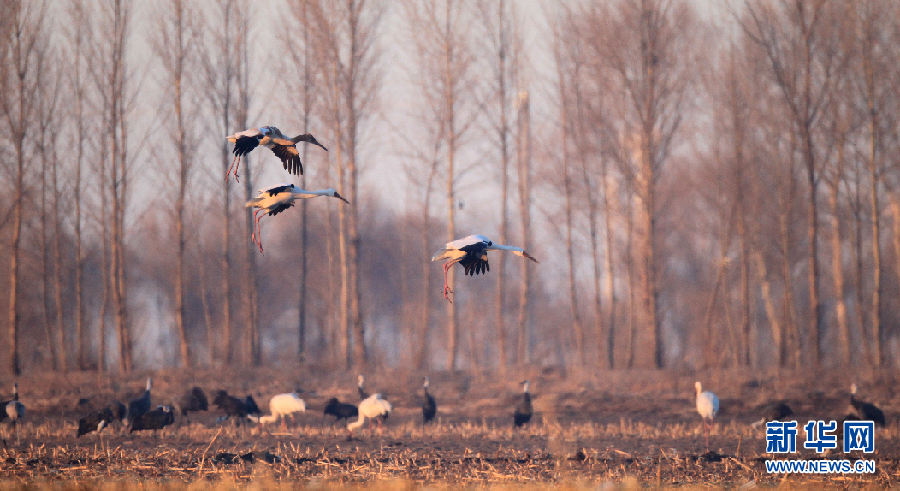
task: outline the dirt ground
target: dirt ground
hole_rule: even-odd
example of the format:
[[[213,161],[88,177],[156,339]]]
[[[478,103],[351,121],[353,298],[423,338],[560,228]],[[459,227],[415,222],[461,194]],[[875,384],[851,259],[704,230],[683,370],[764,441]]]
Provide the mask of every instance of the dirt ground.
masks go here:
[[[507,375],[431,372],[431,391],[439,403],[437,424],[421,424],[421,373],[383,371],[366,374],[366,390],[380,393],[395,406],[381,434],[371,428],[357,433],[350,441],[344,423],[335,424],[321,412],[328,397],[357,403],[355,374],[316,373],[315,368],[295,366],[284,369],[161,371],[118,376],[83,373],[33,375],[19,378],[20,398],[27,407],[26,421],[17,428],[0,424],[0,480],[176,479],[180,480],[217,479],[251,480],[260,477],[307,482],[361,482],[376,479],[401,479],[417,483],[578,483],[637,482],[643,485],[711,485],[734,486],[827,483],[839,488],[900,484],[900,435],[896,421],[900,408],[895,375],[887,372],[853,377],[841,372],[759,375],[745,371],[707,372],[614,371],[574,374],[550,368],[511,371]],[[214,390],[224,389],[237,396],[252,394],[265,413],[270,396],[302,387],[308,410],[293,423],[263,427],[253,423],[216,422],[223,413],[215,408],[183,418],[162,431],[130,434],[120,426],[75,439],[77,420],[91,408],[119,400],[125,402],[141,394],[147,376],[153,376],[152,404],[174,404],[187,388],[202,386],[211,402]],[[750,423],[760,419],[762,406],[783,399],[792,407],[800,427],[809,419],[839,419],[848,413],[849,386],[856,381],[860,397],[878,404],[887,413],[888,427],[876,430],[874,454],[832,452],[824,455],[809,451],[778,457],[765,453],[765,425],[752,429]],[[763,461],[774,458],[876,460],[875,475],[767,475]],[[707,447],[694,403],[695,379],[720,397],[721,407]],[[536,415],[524,429],[512,428],[512,410],[521,398],[521,380],[530,379]],[[1,378],[3,400],[13,380]]]

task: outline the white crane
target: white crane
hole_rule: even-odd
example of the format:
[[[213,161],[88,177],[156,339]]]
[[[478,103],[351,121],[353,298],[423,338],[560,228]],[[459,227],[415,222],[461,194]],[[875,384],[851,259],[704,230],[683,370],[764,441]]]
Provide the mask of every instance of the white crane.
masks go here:
[[[696,394],[696,408],[702,419],[706,440],[707,450],[709,446],[708,441],[709,431],[712,425],[712,422],[719,409],[719,399],[715,394],[709,391],[702,391],[701,382],[695,382]]]
[[[301,141],[317,145],[327,151],[329,150],[321,144],[310,134],[304,134],[291,138],[286,137],[279,129],[273,126],[263,126],[236,133],[227,137],[229,141],[235,144],[233,151],[235,156],[226,174],[226,181],[233,168],[236,181],[239,181],[238,172],[241,157],[261,145],[270,148],[273,152],[283,163],[284,168],[294,175],[301,175],[303,170],[296,144]]]
[[[282,421],[282,426],[286,428],[286,418],[290,416],[292,424],[295,424],[294,413],[301,413],[306,411],[305,401],[299,397],[299,392],[283,393],[275,395],[271,398],[269,403],[270,415],[266,416],[260,417],[258,422],[264,424],[276,422],[280,418]]]
[[[392,410],[392,406],[387,400],[383,399],[380,393],[376,393],[360,402],[358,409],[358,417],[357,421],[352,422],[347,425],[348,433],[348,439],[352,437],[352,431],[361,427],[364,423],[366,418],[375,418],[378,422],[379,434],[382,434],[382,421],[387,418]]]
[[[290,183],[287,183],[260,190],[258,196],[246,202],[245,207],[254,208],[255,230],[252,234],[251,240],[259,246],[259,251],[263,252],[259,222],[263,215],[267,215],[273,216],[293,206],[296,199],[314,198],[320,196],[327,196],[339,199],[349,204],[337,191],[331,188],[317,191],[309,191],[303,190]]]
[[[529,259],[537,263],[538,261],[521,248],[513,246],[495,244],[488,238],[482,235],[471,235],[464,238],[455,240],[447,243],[444,248],[436,252],[432,258],[432,262],[443,259],[450,259],[443,266],[445,279],[444,288],[444,298],[450,301],[448,293],[452,293],[448,285],[447,277],[449,269],[453,264],[460,263],[464,268],[464,275],[477,275],[490,270],[486,252],[493,250],[498,251],[508,251],[518,256]]]

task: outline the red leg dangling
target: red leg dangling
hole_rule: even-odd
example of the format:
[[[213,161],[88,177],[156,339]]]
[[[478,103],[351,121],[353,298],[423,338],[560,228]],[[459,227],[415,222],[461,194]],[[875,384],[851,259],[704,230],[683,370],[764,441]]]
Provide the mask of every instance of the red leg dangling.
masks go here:
[[[448,279],[448,272],[453,263],[445,263],[444,268],[445,282],[443,291],[445,299],[452,303],[452,300],[450,299],[448,294],[454,292],[449,288]]]

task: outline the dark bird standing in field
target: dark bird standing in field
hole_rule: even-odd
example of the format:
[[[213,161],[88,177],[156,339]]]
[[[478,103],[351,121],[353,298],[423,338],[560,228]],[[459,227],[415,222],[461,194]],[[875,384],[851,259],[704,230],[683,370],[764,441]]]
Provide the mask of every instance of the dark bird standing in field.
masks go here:
[[[495,244],[489,239],[482,235],[470,235],[470,236],[449,242],[440,250],[433,255],[432,260],[450,259],[443,266],[445,279],[444,288],[444,297],[450,302],[449,293],[453,293],[448,284],[448,271],[452,265],[458,263],[464,267],[464,274],[473,276],[489,271],[487,252],[492,250],[499,251],[508,251],[514,254],[531,260],[537,263],[536,259],[519,247]]]
[[[289,139],[277,128],[273,126],[265,126],[243,131],[226,137],[229,141],[235,144],[233,151],[235,157],[226,174],[226,181],[233,168],[235,179],[239,181],[238,173],[241,157],[259,146],[269,147],[275,155],[282,161],[284,168],[294,175],[300,175],[304,173],[299,153],[296,147],[297,142],[305,142],[319,146],[327,152],[329,150],[321,144],[310,134],[303,134]]]
[[[253,415],[257,416],[257,417],[261,415],[261,410],[252,396],[253,395],[247,395],[244,401],[245,407],[247,411],[248,415]]]
[[[520,427],[531,421],[533,413],[533,409],[530,392],[530,381],[524,381],[523,399],[516,407],[514,413],[514,427]]]
[[[851,385],[850,403],[857,416],[862,420],[867,421],[872,421],[877,425],[884,427],[886,424],[886,420],[883,411],[872,403],[862,401],[856,398],[857,387],[855,383]]]
[[[226,390],[219,390],[213,402],[220,409],[226,413],[226,417],[236,417],[235,424],[238,424],[241,420],[253,415],[258,415],[262,412],[250,394],[243,400],[229,395]]]
[[[364,390],[364,376],[360,374],[358,377],[358,393],[361,401],[366,399],[371,395]]]
[[[18,401],[18,384],[14,383],[13,398],[9,400],[4,401],[0,401],[0,422],[8,418],[12,418],[16,412],[14,409],[14,403]],[[24,414],[24,406],[22,406],[22,410]],[[14,423],[16,421],[11,421]]]
[[[16,425],[21,418],[25,416],[25,407],[23,403],[19,401],[18,384],[14,383],[13,399],[4,404],[6,417],[8,417],[13,425]]]
[[[5,403],[4,407],[5,416],[10,419],[10,421],[14,429],[17,442],[19,441],[18,428],[18,421],[23,418],[25,414],[25,407],[23,403],[19,401],[18,388],[18,384],[14,383],[13,399]]]
[[[162,406],[158,408],[138,416],[133,419],[129,433],[136,431],[149,430],[159,430],[174,422],[174,413],[171,407],[167,406]]]
[[[422,406],[423,420],[423,425],[431,421],[435,418],[437,407],[435,399],[428,391],[429,385],[429,377],[424,377],[423,386],[425,401]]]
[[[148,378],[144,394],[140,397],[129,402],[127,413],[127,420],[132,421],[137,417],[150,411],[151,407],[151,400],[152,378]]]
[[[356,418],[358,415],[358,409],[356,405],[341,402],[336,398],[332,398],[328,400],[323,412],[326,415],[331,415],[336,418],[332,425],[343,419],[344,420],[351,418]]]
[[[762,408],[763,418],[751,425],[754,428],[771,421],[781,421],[785,418],[793,415],[794,414],[790,407],[783,401],[780,401],[769,404]]]
[[[110,407],[104,407],[104,408],[90,412],[79,420],[79,426],[76,435],[77,438],[92,432],[96,431],[99,433],[107,426],[113,422],[115,418]]]
[[[208,401],[202,389],[198,387],[193,387],[184,394],[182,396],[179,402],[180,412],[182,416],[187,416],[190,412],[207,411],[209,408]]]

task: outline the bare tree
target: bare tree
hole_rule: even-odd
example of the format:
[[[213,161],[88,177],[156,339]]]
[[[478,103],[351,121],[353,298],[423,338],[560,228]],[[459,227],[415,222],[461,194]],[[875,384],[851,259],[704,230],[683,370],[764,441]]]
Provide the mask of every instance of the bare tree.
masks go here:
[[[290,54],[290,59],[295,76],[283,78],[283,82],[287,85],[287,93],[293,94],[302,93],[300,109],[301,115],[301,128],[308,133],[316,100],[316,79],[314,71],[315,65],[311,31],[315,27],[310,25],[312,18],[309,14],[311,0],[293,0],[291,10],[295,23],[303,32],[302,43],[297,43],[293,30],[282,33],[281,40],[284,50]],[[308,326],[307,303],[308,249],[309,240],[308,233],[308,200],[301,200],[300,206],[301,220],[300,238],[301,262],[299,283],[298,356],[301,362],[306,359],[306,342]],[[307,172],[300,177],[300,188],[306,189],[307,175],[309,171],[307,165]],[[302,145],[302,161],[307,162],[309,145]]]
[[[199,53],[204,71],[207,100],[216,121],[214,128],[221,133],[220,153],[221,171],[225,175],[231,161],[228,143],[225,136],[236,130],[236,88],[239,66],[238,41],[244,37],[242,31],[246,23],[238,20],[246,17],[247,2],[239,0],[217,0],[209,12],[206,24],[213,27],[206,30],[210,37],[203,42]],[[221,358],[227,366],[233,362],[232,344],[233,340],[231,294],[232,259],[230,246],[232,194],[230,179],[224,179],[220,195],[222,200],[221,233],[220,278],[221,292]]]
[[[530,96],[527,91],[519,91],[518,106],[517,161],[519,205],[519,212],[522,222],[522,247],[530,251],[531,229],[531,153]],[[533,327],[530,321],[531,293],[531,283],[530,268],[526,261],[521,261],[522,273],[518,318],[519,335],[518,340],[518,364],[531,363],[531,352],[534,341]]]
[[[318,1],[308,12],[316,29],[312,35],[317,49],[317,70],[323,82],[323,119],[331,126],[336,148],[334,156],[337,170],[339,192],[350,196],[351,205],[338,207],[341,274],[340,327],[344,333],[341,337],[345,348],[347,366],[353,365],[360,367],[368,362],[362,306],[360,266],[359,205],[359,176],[362,140],[377,101],[380,78],[377,66],[379,55],[376,37],[383,13],[383,6],[380,2],[368,0],[353,0],[340,4]]]
[[[68,6],[68,17],[71,21],[71,28],[67,33],[68,44],[71,51],[67,56],[72,64],[69,73],[71,78],[70,85],[74,100],[69,121],[74,121],[74,174],[72,187],[74,206],[73,228],[74,242],[74,329],[76,361],[77,368],[82,370],[86,369],[85,350],[85,338],[84,264],[84,250],[82,237],[83,175],[88,125],[86,111],[86,84],[84,70],[89,17],[82,0],[72,0]]]
[[[497,239],[498,243],[507,243],[509,238],[509,171],[513,145],[512,110],[516,93],[514,89],[519,77],[523,44],[515,3],[500,0],[495,2],[481,0],[479,4],[480,16],[490,48],[490,63],[491,76],[488,84],[493,104],[485,104],[491,128],[494,134],[493,143],[499,147],[500,200],[500,230]],[[495,327],[497,335],[497,349],[501,371],[508,365],[506,311],[506,256],[500,253],[494,260],[497,277],[495,300]]]
[[[888,34],[897,30],[896,13],[885,2],[865,1],[850,4],[851,16],[855,22],[856,41],[859,65],[855,66],[851,73],[859,74],[855,81],[865,109],[864,118],[867,134],[867,140],[865,161],[869,184],[869,219],[871,226],[872,285],[869,330],[863,327],[864,345],[871,346],[871,354],[869,358],[874,366],[878,367],[885,363],[885,354],[882,344],[885,338],[885,331],[882,320],[882,290],[881,217],[883,177],[885,173],[883,158],[886,135],[891,133],[891,125],[896,126],[896,122],[885,116],[885,109],[890,100],[896,98],[895,83],[890,83],[892,68],[896,77],[896,57],[888,46],[897,41],[897,36]],[[858,281],[856,286],[858,293],[862,295],[862,284]]]
[[[593,19],[595,27],[590,46],[611,78],[626,105],[621,109],[620,135],[630,149],[626,163],[631,168],[622,170],[627,175],[633,176],[633,188],[640,202],[638,226],[640,255],[637,269],[641,282],[642,323],[651,330],[644,338],[650,346],[646,363],[661,368],[665,362],[664,344],[660,314],[659,244],[656,236],[658,227],[657,190],[665,164],[671,155],[684,113],[688,108],[694,50],[689,49],[693,41],[690,33],[696,32],[700,25],[692,8],[687,4],[665,0],[620,1],[614,5],[589,8],[584,14],[584,19]]]
[[[63,318],[61,273],[62,261],[60,246],[58,169],[60,165],[56,148],[62,125],[58,105],[61,89],[61,78],[58,71],[54,69],[55,63],[49,58],[55,55],[47,44],[42,42],[35,60],[36,82],[41,89],[41,94],[37,99],[37,124],[33,132],[38,135],[35,146],[41,162],[40,205],[41,236],[40,245],[41,258],[44,325],[47,336],[47,345],[51,354],[54,369],[63,371],[67,369],[66,345]],[[48,204],[48,193],[53,203]],[[48,236],[52,234],[52,243]]]
[[[190,367],[191,361],[185,316],[185,293],[186,223],[186,210],[190,180],[194,163],[193,149],[198,145],[194,133],[194,109],[189,102],[188,96],[191,92],[192,72],[188,69],[195,64],[196,39],[197,35],[193,9],[182,0],[169,0],[158,8],[156,15],[157,24],[152,42],[155,53],[162,63],[164,74],[160,82],[165,99],[163,109],[167,120],[174,120],[166,126],[172,129],[169,133],[177,157],[176,168],[176,195],[174,199],[174,216],[177,239],[176,249],[175,292],[175,322],[180,342],[181,366]]]
[[[105,214],[100,220],[109,223],[109,286],[110,300],[113,308],[119,348],[119,360],[122,371],[126,373],[132,371],[132,343],[129,325],[127,276],[125,216],[127,211],[129,174],[128,119],[130,95],[129,86],[130,77],[126,57],[128,42],[130,38],[131,4],[129,0],[109,0],[108,4],[96,11],[99,17],[92,41],[95,52],[90,66],[92,79],[97,88],[102,115],[103,131],[107,136],[106,141],[108,146],[99,152],[102,169],[101,179],[105,184],[101,193],[105,196],[102,206]],[[106,209],[111,203],[111,210]]]
[[[418,2],[412,0],[404,3],[407,22],[411,27],[420,73],[418,84],[434,119],[439,122],[442,144],[446,166],[445,176],[447,220],[446,231],[447,242],[455,240],[456,230],[455,210],[456,204],[457,154],[464,136],[474,120],[473,112],[466,112],[465,105],[471,103],[474,84],[473,75],[474,60],[465,40],[468,36],[468,12],[463,3],[450,0],[439,2]],[[447,369],[456,369],[458,360],[459,324],[457,304],[447,302]],[[451,268],[448,277],[448,285],[453,289],[455,273]]]
[[[814,135],[818,127],[822,109],[829,97],[837,60],[831,45],[834,41],[824,30],[827,26],[827,2],[820,0],[809,2],[783,0],[776,4],[756,2],[747,2],[746,21],[741,22],[744,30],[764,51],[770,63],[772,76],[783,97],[797,131],[808,188],[807,205],[808,287],[811,316],[810,324],[811,356],[817,367],[821,360],[821,345],[825,328],[825,312],[820,290],[821,276],[818,249],[819,225],[818,186],[820,169]]]
[[[44,24],[46,6],[44,2],[11,1],[7,10],[9,24],[4,26],[3,62],[0,66],[4,95],[0,101],[14,155],[14,170],[11,180],[14,184],[12,231],[10,250],[8,332],[7,339],[10,353],[9,368],[12,375],[19,375],[22,369],[19,349],[20,317],[19,283],[21,278],[20,263],[22,228],[25,211],[26,138],[35,122],[39,93],[36,72],[46,26]]]
[[[562,144],[563,190],[565,197],[564,214],[568,271],[570,306],[575,334],[576,363],[580,366],[585,365],[585,338],[584,327],[579,308],[577,277],[575,262],[574,226],[575,212],[574,206],[575,196],[575,172],[572,168],[571,141],[575,136],[571,127],[576,116],[574,109],[575,102],[571,93],[578,91],[579,73],[585,61],[580,57],[579,43],[571,43],[564,36],[564,31],[572,22],[571,11],[565,10],[566,18],[557,18],[553,27],[554,44],[553,51],[556,68],[561,140]]]

